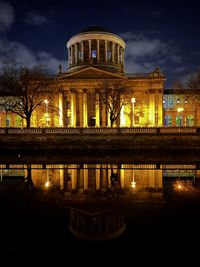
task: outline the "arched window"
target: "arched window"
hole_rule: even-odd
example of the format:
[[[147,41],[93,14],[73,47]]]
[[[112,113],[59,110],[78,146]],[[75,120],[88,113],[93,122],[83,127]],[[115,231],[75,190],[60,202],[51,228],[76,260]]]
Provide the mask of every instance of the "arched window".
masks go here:
[[[7,117],[5,123],[6,121],[6,127],[10,127],[10,119],[11,118]]]
[[[171,115],[166,115],[165,118],[164,122],[166,127],[167,125],[168,127],[172,126],[172,119]]]
[[[178,127],[182,127],[182,116],[181,115],[177,115],[176,118],[176,126]]]
[[[193,115],[188,115],[186,119],[186,126],[194,126],[194,119]]]

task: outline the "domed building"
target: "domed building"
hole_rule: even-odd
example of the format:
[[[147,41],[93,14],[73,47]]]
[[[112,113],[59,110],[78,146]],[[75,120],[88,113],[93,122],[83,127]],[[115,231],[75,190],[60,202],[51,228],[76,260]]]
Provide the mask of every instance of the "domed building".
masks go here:
[[[31,127],[150,127],[163,126],[163,96],[165,77],[159,67],[149,73],[141,74],[126,74],[124,64],[124,57],[126,45],[123,39],[116,34],[102,27],[89,27],[81,31],[70,38],[66,44],[68,51],[68,67],[66,72],[62,71],[61,66],[59,73],[50,80],[54,96],[44,98],[43,107],[39,106],[35,109],[31,117]],[[26,122],[21,120],[13,113],[7,112],[1,116],[0,127],[26,127]]]
[[[126,45],[121,37],[102,27],[89,27],[72,36],[67,43],[68,55],[68,68],[66,73],[60,72],[56,81],[62,95],[60,102],[63,108],[62,113],[62,123],[58,126],[71,127],[107,127],[111,126],[122,127],[145,126],[162,126],[163,122],[163,115],[162,111],[163,107],[163,92],[165,77],[158,67],[150,73],[144,74],[126,74],[124,66],[124,56]],[[111,122],[111,114],[114,109],[118,109],[119,114],[115,114],[117,118]],[[117,101],[118,108],[115,106]]]

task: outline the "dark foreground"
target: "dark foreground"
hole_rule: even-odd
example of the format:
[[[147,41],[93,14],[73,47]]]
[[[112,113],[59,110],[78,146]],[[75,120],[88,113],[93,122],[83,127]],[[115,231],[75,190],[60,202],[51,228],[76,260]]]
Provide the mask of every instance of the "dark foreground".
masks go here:
[[[9,182],[0,185],[0,252],[2,259],[5,257],[7,263],[13,260],[20,263],[24,262],[29,264],[34,262],[38,264],[42,261],[49,263],[55,260],[57,264],[62,261],[64,265],[73,264],[85,264],[93,266],[97,263],[108,264],[117,264],[119,263],[135,265],[135,262],[152,264],[162,266],[163,262],[167,262],[172,264],[176,260],[182,262],[189,261],[190,263],[198,257],[200,232],[200,204],[199,195],[192,194],[174,195],[166,194],[163,202],[140,202],[124,199],[122,194],[118,202],[108,198],[97,198],[80,201],[64,200],[63,195],[57,192],[43,192],[34,190],[24,185],[23,181],[18,180],[13,182]],[[126,229],[123,235],[111,241],[95,241],[79,240],[73,237],[69,232],[69,205],[79,207],[95,205],[102,209],[109,208],[123,212],[126,224]],[[161,260],[162,264],[158,264]]]

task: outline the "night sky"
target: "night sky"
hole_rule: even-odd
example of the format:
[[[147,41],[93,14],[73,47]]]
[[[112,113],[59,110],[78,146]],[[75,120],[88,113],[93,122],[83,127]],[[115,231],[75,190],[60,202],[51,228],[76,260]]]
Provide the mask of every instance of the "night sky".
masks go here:
[[[180,80],[184,81],[187,77],[200,69],[200,10],[198,1],[151,1],[143,0],[131,1],[121,0],[121,3],[111,0],[92,1],[58,0],[45,1],[31,0],[0,0],[0,63],[9,63],[13,62],[28,65],[42,65],[54,74],[58,73],[58,65],[62,65],[63,71],[67,71],[67,55],[66,42],[74,35],[82,29],[89,26],[102,26],[121,36],[125,40],[127,45],[125,55],[125,67],[127,73],[143,73],[152,72],[158,65],[167,77],[166,88],[172,87],[172,82],[176,80]]]

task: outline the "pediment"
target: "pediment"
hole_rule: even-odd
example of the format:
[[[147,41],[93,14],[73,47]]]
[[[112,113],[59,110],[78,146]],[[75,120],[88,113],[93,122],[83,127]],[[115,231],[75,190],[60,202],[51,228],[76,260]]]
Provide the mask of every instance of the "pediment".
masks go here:
[[[72,72],[73,73],[67,73],[63,75],[60,79],[120,79],[125,78],[121,75],[117,74],[106,71],[92,67],[86,67],[86,68]]]

